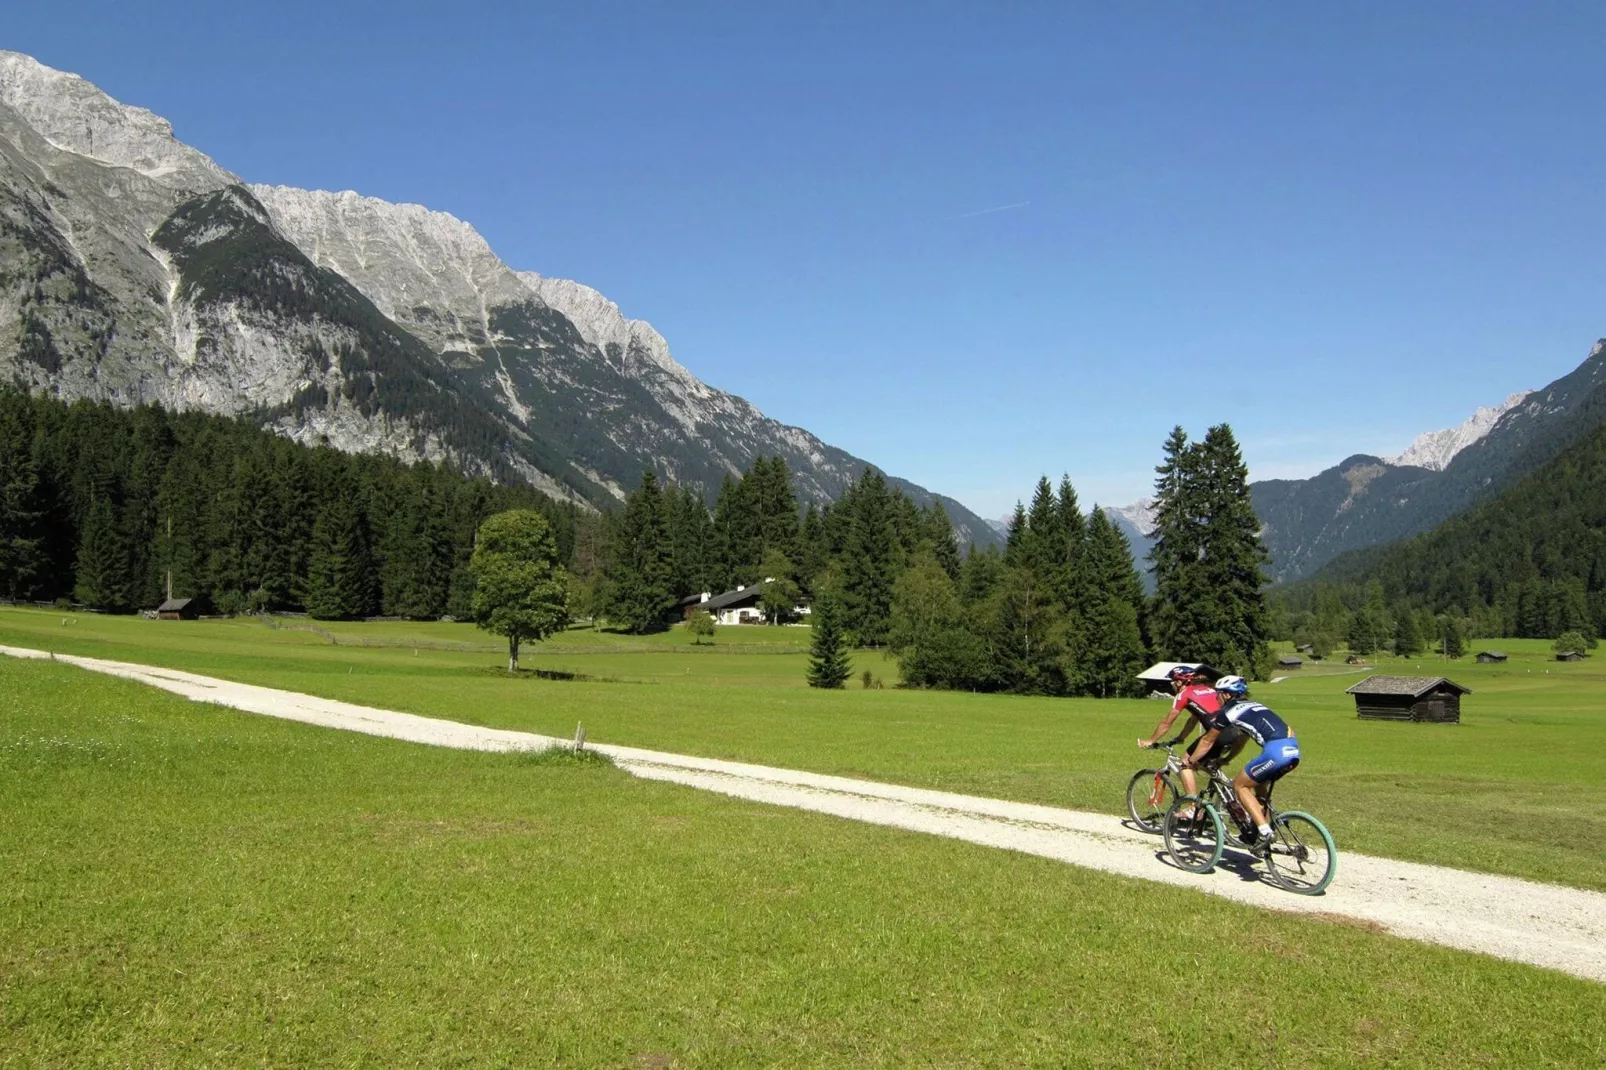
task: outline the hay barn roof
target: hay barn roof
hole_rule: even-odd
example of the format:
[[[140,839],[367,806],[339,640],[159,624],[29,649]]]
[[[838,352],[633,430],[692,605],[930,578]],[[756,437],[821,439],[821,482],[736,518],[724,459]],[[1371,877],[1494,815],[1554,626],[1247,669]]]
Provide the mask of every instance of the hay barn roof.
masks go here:
[[[1418,697],[1441,687],[1453,690],[1458,694],[1469,694],[1472,690],[1442,677],[1428,677],[1373,675],[1346,689],[1346,693],[1358,695],[1388,695]]]

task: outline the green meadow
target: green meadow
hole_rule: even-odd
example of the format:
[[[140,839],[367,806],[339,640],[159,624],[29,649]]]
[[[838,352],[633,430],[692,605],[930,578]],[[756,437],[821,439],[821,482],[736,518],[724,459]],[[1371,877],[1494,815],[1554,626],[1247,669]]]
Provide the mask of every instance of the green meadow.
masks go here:
[[[505,674],[501,641],[468,625],[398,622],[322,624],[296,618],[179,622],[0,608],[0,643],[177,667],[249,682],[473,723],[571,736],[582,721],[589,739],[1083,809],[1120,813],[1126,776],[1152,758],[1134,745],[1152,730],[1164,704],[1145,700],[1096,701],[898,690],[895,662],[876,652],[859,652],[857,665],[888,683],[884,689],[823,692],[804,687],[806,628],[722,627],[712,645],[692,646],[678,630],[643,638],[575,628],[525,651],[525,667],[579,677],[563,680]],[[1254,693],[1286,716],[1300,736],[1307,759],[1279,790],[1279,798],[1323,817],[1341,849],[1606,890],[1606,785],[1594,757],[1606,749],[1606,657],[1556,664],[1543,641],[1503,640],[1473,645],[1507,650],[1509,663],[1379,658],[1376,671],[1447,675],[1475,690],[1463,700],[1462,725],[1361,723],[1344,688],[1368,673],[1332,660],[1300,669]]]
[[[1026,856],[637,780],[598,760],[445,751],[235,713],[58,664],[0,658],[0,1006],[0,1066],[965,1066],[1170,1065],[1197,1061],[1286,1066],[1595,1066],[1606,1047],[1606,987],[1494,959],[1407,942],[1353,925],[1263,911]],[[74,644],[128,657],[141,649],[236,669],[284,658],[286,678],[354,683],[358,670],[416,685],[449,676],[469,694],[497,694],[475,665],[425,653],[358,648],[365,662],[326,658],[243,623],[163,629],[133,621],[81,622]],[[816,727],[858,716],[926,723],[907,739],[943,734],[894,692],[850,692],[807,716]],[[662,710],[723,689],[513,681],[525,698],[612,687]],[[949,767],[934,746],[886,754],[886,767],[965,781],[983,761],[953,744]],[[1003,755],[1007,736],[1011,713],[991,723],[982,744]],[[7,613],[9,642],[43,620]],[[713,725],[687,726],[685,739],[712,739]]]

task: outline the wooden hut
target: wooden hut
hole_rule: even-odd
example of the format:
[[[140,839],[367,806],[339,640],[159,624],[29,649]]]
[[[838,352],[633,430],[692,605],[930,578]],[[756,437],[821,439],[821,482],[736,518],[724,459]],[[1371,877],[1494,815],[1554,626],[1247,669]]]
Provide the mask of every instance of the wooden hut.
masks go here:
[[[1575,662],[1584,660],[1584,656],[1581,652],[1573,651],[1559,652],[1555,656],[1555,661],[1566,662]]]
[[[1374,675],[1348,688],[1346,692],[1355,696],[1358,717],[1365,719],[1451,723],[1458,723],[1460,719],[1460,697],[1472,691],[1443,677],[1419,677]]]
[[[200,606],[198,600],[191,598],[169,598],[160,605],[157,610],[157,618],[164,620],[195,620],[199,616]]]
[[[1301,657],[1289,655],[1280,657],[1277,663],[1279,669],[1286,670],[1295,670],[1301,668],[1304,662]]]
[[[1314,645],[1310,643],[1296,645],[1296,654],[1310,655],[1314,654]]]
[[[1485,664],[1502,663],[1508,660],[1508,656],[1505,652],[1491,650],[1478,652],[1475,657],[1476,662]]]

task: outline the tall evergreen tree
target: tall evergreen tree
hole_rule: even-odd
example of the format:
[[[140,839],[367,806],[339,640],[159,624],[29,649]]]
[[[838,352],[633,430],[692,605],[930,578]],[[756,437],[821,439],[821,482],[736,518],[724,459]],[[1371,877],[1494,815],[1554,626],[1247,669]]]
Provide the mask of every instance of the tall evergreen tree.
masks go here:
[[[371,615],[376,609],[376,578],[366,525],[350,488],[342,488],[326,501],[314,524],[309,565],[306,608],[314,619],[350,619]]]
[[[1199,456],[1199,497],[1204,519],[1201,562],[1213,625],[1203,641],[1200,656],[1220,668],[1244,675],[1262,675],[1268,652],[1267,617],[1263,588],[1266,582],[1262,567],[1270,558],[1259,536],[1261,524],[1254,511],[1248,484],[1248,470],[1229,425],[1212,426],[1196,450]]]
[[[654,473],[645,471],[639,489],[629,496],[616,535],[614,560],[610,567],[608,617],[630,633],[641,634],[666,626],[669,612],[675,604],[673,566],[664,498]]]
[[[1056,514],[1061,529],[1066,563],[1060,576],[1058,593],[1061,601],[1069,610],[1074,610],[1079,603],[1082,584],[1082,564],[1088,541],[1087,523],[1082,514],[1074,487],[1066,474],[1059,484],[1056,506]]]
[[[940,502],[934,499],[927,507],[920,511],[919,522],[920,539],[915,551],[928,553],[949,577],[950,581],[957,581],[961,572],[962,564],[953,526],[945,508]]]
[[[1082,627],[1073,639],[1073,690],[1100,698],[1136,694],[1136,676],[1148,662],[1139,625],[1139,613],[1144,595],[1125,538],[1101,510],[1095,508],[1088,523],[1084,567]]]
[[[1154,527],[1149,558],[1155,581],[1155,596],[1151,616],[1156,655],[1167,660],[1185,660],[1202,656],[1196,647],[1209,625],[1199,613],[1209,597],[1208,582],[1202,568],[1203,536],[1197,473],[1197,455],[1181,426],[1175,426],[1163,447],[1163,461],[1156,469]]]
[[[110,501],[102,496],[89,507],[79,547],[76,570],[77,582],[75,593],[79,601],[94,608],[112,611],[123,611],[130,608],[130,557],[126,539],[118,524],[116,514]]]
[[[32,414],[28,405],[18,394],[0,394],[0,597],[16,599],[29,597],[44,570],[44,514],[38,465],[33,453],[34,441]]]
[[[894,526],[892,499],[882,474],[868,467],[843,498],[842,506],[848,516],[847,543],[839,563],[844,624],[860,645],[876,646],[885,642],[890,621],[891,592],[899,556],[898,536]]]

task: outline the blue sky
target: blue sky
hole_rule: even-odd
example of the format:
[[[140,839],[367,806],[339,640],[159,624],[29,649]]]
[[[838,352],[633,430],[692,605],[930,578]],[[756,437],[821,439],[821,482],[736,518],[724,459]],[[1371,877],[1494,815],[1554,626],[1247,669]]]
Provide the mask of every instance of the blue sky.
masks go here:
[[[7,11],[0,46],[27,52],[171,119],[178,135],[250,180],[358,192],[442,209],[473,223],[510,265],[590,283],[660,330],[692,372],[895,472],[999,516],[1044,473],[1069,472],[1087,502],[1126,503],[1146,491],[1166,431],[1232,421],[1257,477],[1308,475],[1355,452],[1397,452],[1414,436],[1571,370],[1606,330],[1598,260],[1606,244],[1602,42],[1606,7],[1598,4],[1045,4],[587,5],[327,3],[240,6],[84,2]]]

